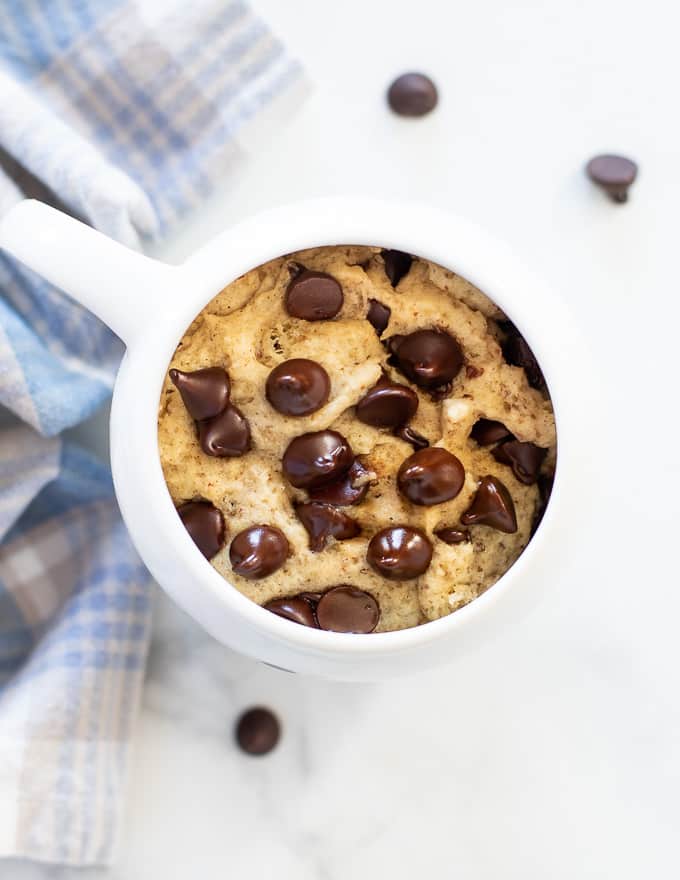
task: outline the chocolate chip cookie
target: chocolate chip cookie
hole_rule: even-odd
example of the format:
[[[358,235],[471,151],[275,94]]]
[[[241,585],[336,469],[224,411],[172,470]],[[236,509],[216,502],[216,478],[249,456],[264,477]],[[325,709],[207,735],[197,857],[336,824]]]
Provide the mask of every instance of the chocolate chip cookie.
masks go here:
[[[380,632],[415,626],[454,612],[493,585],[523,551],[545,506],[555,462],[556,439],[552,406],[540,367],[519,331],[489,298],[460,276],[417,256],[377,247],[334,246],[302,251],[255,268],[220,292],[193,321],[176,350],[162,391],[158,423],[160,455],[165,478],[178,513],[200,551],[233,587],[270,611],[299,625],[340,632]]]

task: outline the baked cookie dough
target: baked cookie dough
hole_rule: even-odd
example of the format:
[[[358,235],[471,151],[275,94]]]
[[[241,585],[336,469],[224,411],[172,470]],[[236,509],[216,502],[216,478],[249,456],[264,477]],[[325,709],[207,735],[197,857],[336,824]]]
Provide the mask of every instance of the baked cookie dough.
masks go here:
[[[453,613],[491,587],[521,554],[543,509],[555,460],[555,427],[550,399],[530,349],[496,305],[466,280],[431,262],[375,247],[335,246],[301,251],[260,265],[225,288],[198,314],[177,347],[161,394],[158,428],[160,458],[170,494],[187,529],[216,570],[248,598],[297,623],[338,631],[390,631],[411,627]]]

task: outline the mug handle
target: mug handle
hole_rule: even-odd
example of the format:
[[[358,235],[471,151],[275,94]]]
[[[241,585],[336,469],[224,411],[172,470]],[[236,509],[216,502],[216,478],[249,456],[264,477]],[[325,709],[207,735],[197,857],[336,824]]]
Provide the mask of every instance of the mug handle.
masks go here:
[[[96,315],[114,331],[128,347],[136,332],[143,332],[154,309],[167,297],[170,287],[176,283],[180,269],[147,257],[119,243],[77,220],[39,201],[30,199],[19,202],[6,213],[0,222],[0,246],[8,252]]]

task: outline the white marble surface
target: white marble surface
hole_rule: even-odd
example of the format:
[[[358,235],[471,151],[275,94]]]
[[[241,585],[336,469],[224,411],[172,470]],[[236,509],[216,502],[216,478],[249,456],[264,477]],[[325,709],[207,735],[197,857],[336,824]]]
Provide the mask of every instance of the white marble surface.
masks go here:
[[[304,680],[239,659],[212,641],[164,599],[159,601],[149,673],[139,725],[119,864],[109,872],[63,872],[17,863],[0,867],[2,880],[78,877],[118,880],[248,879],[341,880],[348,878],[462,877],[468,880],[541,880],[669,878],[680,875],[677,833],[680,810],[680,685],[677,520],[680,509],[678,378],[677,210],[680,205],[677,15],[664,0],[634,6],[615,0],[488,2],[471,4],[296,0],[256,2],[301,56],[318,88],[293,125],[267,145],[156,253],[176,261],[222,226],[260,208],[301,196],[351,191],[408,195],[452,207],[506,238],[558,287],[578,315],[605,389],[600,418],[592,426],[592,457],[600,464],[601,485],[584,487],[584,514],[563,537],[573,545],[574,566],[545,585],[545,602],[523,623],[449,668],[388,685],[350,686]],[[393,73],[420,67],[434,75],[443,96],[437,113],[419,122],[396,120],[383,107],[383,92]],[[627,207],[612,206],[583,179],[582,164],[603,149],[626,152],[641,161],[641,176]],[[242,757],[231,743],[232,724],[239,709],[262,702],[278,710],[286,728],[280,749],[262,760]],[[89,442],[103,451],[102,417],[84,430]]]

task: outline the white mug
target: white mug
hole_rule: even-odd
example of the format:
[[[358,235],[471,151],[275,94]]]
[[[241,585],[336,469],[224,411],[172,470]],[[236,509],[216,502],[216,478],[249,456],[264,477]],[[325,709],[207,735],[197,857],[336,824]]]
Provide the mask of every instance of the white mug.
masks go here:
[[[563,303],[499,242],[465,220],[426,206],[351,198],[337,198],[299,203],[271,210],[225,230],[178,267],[163,264],[126,248],[85,225],[41,203],[27,200],[11,209],[0,224],[0,246],[99,316],[128,346],[116,380],[111,415],[111,462],[118,503],[134,544],[155,579],[181,607],[219,641],[251,657],[286,670],[350,681],[373,681],[420,670],[449,659],[511,623],[551,585],[554,573],[573,550],[568,534],[579,517],[579,465],[587,456],[583,404],[588,382],[583,358],[574,356],[579,336]],[[264,610],[225,581],[196,548],[177,515],[163,477],[157,445],[157,417],[162,384],[176,345],[193,319],[216,293],[243,273],[271,259],[303,248],[339,244],[374,245],[406,251],[442,265],[469,280],[497,303],[516,324],[533,349],[545,375],[555,410],[559,450],[554,488],[545,516],[524,553],[497,583],[472,603],[443,618],[407,630],[366,635],[340,634],[304,627]]]

